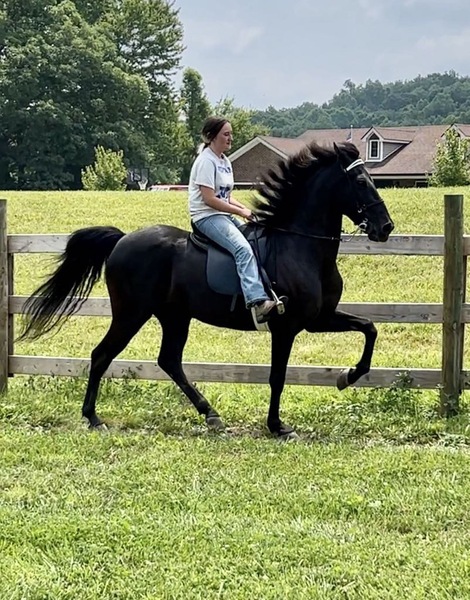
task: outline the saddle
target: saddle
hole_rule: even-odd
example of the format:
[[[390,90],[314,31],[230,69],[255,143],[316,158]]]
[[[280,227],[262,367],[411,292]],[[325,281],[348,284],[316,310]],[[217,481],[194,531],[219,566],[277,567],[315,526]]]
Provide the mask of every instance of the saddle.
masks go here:
[[[209,288],[218,293],[233,296],[232,311],[237,296],[242,294],[239,277],[237,272],[234,258],[229,252],[215,243],[200,232],[194,222],[191,222],[192,229],[189,238],[194,247],[203,252],[207,253],[206,266],[206,275]],[[241,230],[251,245],[260,270],[261,277],[266,290],[272,290],[272,284],[266,272],[265,267],[268,252],[267,245],[267,237],[263,229],[248,225],[242,225]]]

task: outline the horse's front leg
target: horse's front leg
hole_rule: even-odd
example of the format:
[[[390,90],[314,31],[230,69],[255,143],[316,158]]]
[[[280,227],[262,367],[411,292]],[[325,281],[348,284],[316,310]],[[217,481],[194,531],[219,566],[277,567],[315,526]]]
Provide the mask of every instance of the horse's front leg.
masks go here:
[[[377,336],[377,330],[374,324],[370,320],[343,312],[337,310],[333,313],[319,315],[312,328],[308,328],[308,331],[315,332],[331,332],[358,331],[364,334],[365,338],[365,343],[363,352],[361,357],[355,368],[351,368],[342,372],[337,379],[337,386],[339,390],[342,390],[358,381],[358,379],[366,374],[370,371],[372,357]]]
[[[286,371],[289,358],[296,333],[289,331],[278,331],[274,330],[272,333],[272,342],[271,367],[269,381],[271,392],[270,404],[267,422],[268,427],[271,433],[283,439],[292,439],[298,437],[293,428],[280,420],[280,399],[285,383]]]

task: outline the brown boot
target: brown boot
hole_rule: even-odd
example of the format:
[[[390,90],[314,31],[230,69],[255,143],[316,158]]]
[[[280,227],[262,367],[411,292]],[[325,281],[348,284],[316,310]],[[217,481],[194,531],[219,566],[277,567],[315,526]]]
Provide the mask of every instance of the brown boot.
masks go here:
[[[254,308],[256,320],[259,323],[263,323],[268,320],[270,311],[276,306],[276,302],[272,300],[266,300]]]

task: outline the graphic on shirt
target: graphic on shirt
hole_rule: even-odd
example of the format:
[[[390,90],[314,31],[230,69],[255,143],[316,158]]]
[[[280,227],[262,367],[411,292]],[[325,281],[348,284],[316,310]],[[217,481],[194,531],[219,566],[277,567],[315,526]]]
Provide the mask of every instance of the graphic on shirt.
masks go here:
[[[218,192],[217,197],[221,199],[226,200],[228,199],[231,187],[229,186],[221,186],[219,189],[219,194]]]

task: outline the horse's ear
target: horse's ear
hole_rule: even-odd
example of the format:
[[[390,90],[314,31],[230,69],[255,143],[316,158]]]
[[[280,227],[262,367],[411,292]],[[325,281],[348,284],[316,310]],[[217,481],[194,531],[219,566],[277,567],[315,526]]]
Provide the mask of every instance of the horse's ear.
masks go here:
[[[341,148],[334,142],[333,145],[335,153],[340,160],[344,155],[345,154],[343,149]]]
[[[348,164],[348,159],[344,151],[335,143],[333,143],[334,150],[339,162],[344,166]]]

